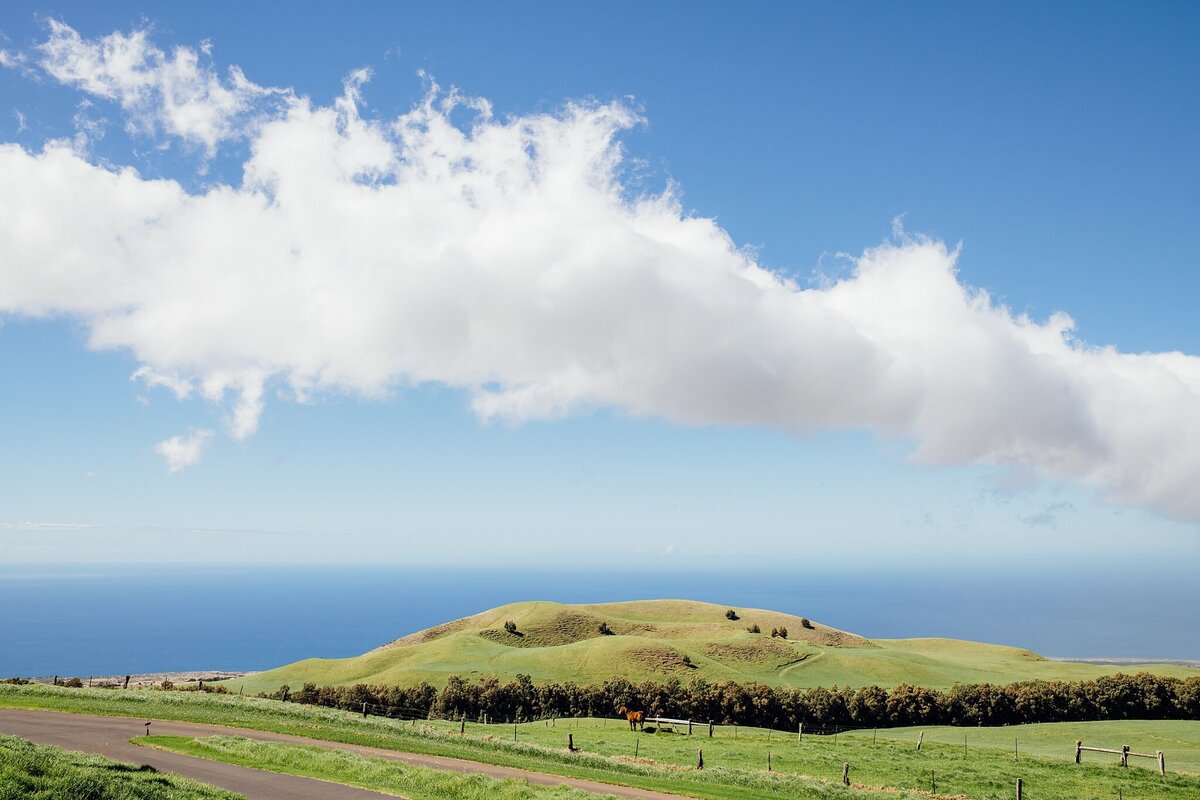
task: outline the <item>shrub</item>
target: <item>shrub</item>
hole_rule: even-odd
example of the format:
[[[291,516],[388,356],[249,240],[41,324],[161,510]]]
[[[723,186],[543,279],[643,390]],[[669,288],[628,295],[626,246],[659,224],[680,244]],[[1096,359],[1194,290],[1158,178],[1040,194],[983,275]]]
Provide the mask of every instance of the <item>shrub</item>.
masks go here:
[[[509,620],[504,623],[504,630],[509,633],[514,634],[518,632],[517,626],[515,622],[511,620]]]
[[[598,628],[600,635],[614,635],[612,630],[609,627],[606,622],[601,622]]]
[[[174,686],[173,682],[168,679],[164,679],[160,685],[160,689],[168,691],[173,690]]]
[[[749,626],[745,629],[748,631],[756,634],[761,633],[761,629],[758,623],[754,623]]]
[[[83,686],[82,682],[78,677],[74,677],[65,681],[62,685],[66,687],[73,688],[82,688]]]
[[[770,634],[772,638],[776,638],[779,637],[779,630],[777,627],[773,627]]]
[[[813,629],[813,625],[809,619],[801,617],[801,624],[803,628],[809,629]]]
[[[728,620],[735,621],[739,619],[739,617],[735,610],[730,609],[725,612],[725,616]]]
[[[788,635],[788,631],[786,627],[780,627],[778,630],[778,635],[780,638],[787,639]]]

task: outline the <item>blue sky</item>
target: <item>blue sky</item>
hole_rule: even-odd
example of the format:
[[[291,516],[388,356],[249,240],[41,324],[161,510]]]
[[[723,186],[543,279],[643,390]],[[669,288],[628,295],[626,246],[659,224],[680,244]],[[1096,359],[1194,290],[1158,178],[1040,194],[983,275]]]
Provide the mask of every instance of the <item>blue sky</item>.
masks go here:
[[[1200,14],[1188,4],[1029,5],[679,4],[383,6],[343,10],[116,4],[8,4],[0,14],[0,142],[10,146],[0,204],[59,226],[50,245],[16,223],[0,223],[0,420],[0,537],[5,561],[253,560],[715,564],[727,558],[856,558],[875,563],[987,562],[1117,554],[1120,542],[1197,561],[1197,507],[1185,489],[1197,476],[1196,255],[1200,229],[1200,61],[1191,42]],[[424,139],[427,154],[462,147],[462,170],[483,198],[463,209],[378,153],[390,124],[429,97],[430,82],[491,103],[490,123],[467,104],[414,119],[421,131],[455,127]],[[182,47],[197,53],[199,83],[173,84],[179,94],[212,80],[242,106],[222,117],[212,91],[197,100],[207,117],[174,115],[144,80]],[[84,58],[106,37],[145,31],[142,72]],[[527,148],[509,152],[471,132],[548,119]],[[330,111],[351,95],[355,111],[330,123],[329,153],[295,110]],[[488,167],[530,151],[530,184]],[[588,136],[620,145],[618,165],[597,165]],[[433,192],[404,208],[382,199],[392,185]],[[338,178],[296,168],[341,158],[357,165]],[[126,166],[138,177],[126,196],[107,178]],[[669,186],[671,208],[637,209],[636,197],[660,199]],[[529,286],[563,291],[527,306]],[[345,188],[352,211],[320,204]],[[1075,321],[1065,347],[1055,312]],[[232,66],[255,88],[236,94]],[[347,300],[343,315],[325,310],[333,295]],[[616,183],[615,198],[596,189],[596,177]],[[246,302],[215,311],[231,292]],[[459,347],[463,331],[487,333]]]

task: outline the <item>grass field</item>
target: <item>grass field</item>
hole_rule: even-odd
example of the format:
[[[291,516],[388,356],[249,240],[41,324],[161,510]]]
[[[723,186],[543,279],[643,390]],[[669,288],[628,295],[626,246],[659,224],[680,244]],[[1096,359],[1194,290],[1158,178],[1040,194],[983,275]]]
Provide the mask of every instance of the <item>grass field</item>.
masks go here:
[[[951,728],[936,736],[928,732],[922,751],[915,751],[916,729],[882,731],[874,743],[867,732],[825,738],[806,735],[801,743],[791,734],[719,726],[713,739],[699,726],[695,735],[633,733],[618,720],[561,720],[512,726],[468,724],[460,737],[456,723],[397,721],[259,699],[193,693],[69,689],[41,686],[1,686],[0,705],[209,722],[408,751],[438,754],[692,795],[715,800],[790,797],[877,797],[882,787],[898,787],[898,798],[930,791],[935,780],[938,796],[993,800],[1012,797],[1016,777],[1024,779],[1026,799],[1108,800],[1119,795],[1132,800],[1200,798],[1200,776],[1171,773],[1165,779],[1142,765],[1124,769],[1097,761],[1076,767],[1071,754],[1058,752],[1054,725],[1018,726],[1002,729],[968,729],[972,742],[965,751]],[[1200,723],[1154,722],[1104,722],[1104,735],[1139,748],[1151,736],[1180,743],[1165,748],[1172,771],[1200,748]],[[1025,740],[1018,760],[1002,744],[1001,738]],[[850,762],[854,790],[840,787],[842,764]],[[1073,747],[1077,726],[1062,726],[1057,733]],[[570,755],[565,748],[568,733],[582,752]],[[703,749],[706,769],[695,770],[696,750]],[[766,772],[768,751],[773,771]]]
[[[136,744],[237,765],[345,784],[417,800],[595,800],[595,795],[563,787],[539,787],[515,780],[500,780],[478,775],[467,775],[401,764],[381,759],[364,757],[351,753],[306,746],[264,742],[239,737],[221,736],[196,738],[151,736],[132,739]]]
[[[924,741],[963,746],[964,736],[970,747],[989,747],[1012,753],[1015,738],[1019,740],[1019,752],[1058,758],[1073,758],[1076,740],[1088,745],[1116,749],[1128,744],[1133,751],[1152,754],[1161,750],[1166,754],[1169,770],[1200,774],[1200,721],[1100,721],[1067,723],[1034,724],[1011,727],[973,728],[966,729],[945,726],[881,729],[877,732],[861,731],[848,734],[855,737],[873,736],[915,743],[920,733],[924,731]],[[1111,763],[1117,756],[1084,753],[1086,763]],[[1132,762],[1144,766],[1151,762]]]
[[[600,683],[619,674],[633,681],[702,678],[711,682],[730,680],[786,687],[896,685],[905,683],[943,689],[958,683],[1009,683],[1021,680],[1081,680],[1119,672],[1145,671],[1179,677],[1200,674],[1199,670],[1167,665],[1117,667],[1054,661],[1019,648],[943,639],[870,640],[817,623],[805,628],[802,618],[761,609],[737,608],[738,620],[726,619],[727,607],[688,601],[663,600],[590,605],[531,602],[508,605],[407,636],[361,656],[337,659],[312,658],[226,683],[235,691],[273,692],[286,683],[294,689],[308,682],[320,685],[377,684],[411,685],[425,681],[441,687],[452,673],[470,678],[492,673],[507,681],[522,672],[538,682]],[[770,637],[771,628],[787,628],[788,639]],[[504,630],[507,620],[517,624],[516,634]],[[601,623],[607,624],[613,635],[599,633]],[[757,623],[761,634],[746,630]]]
[[[173,775],[163,774],[99,757],[48,746],[36,745],[19,738],[0,735],[0,800],[28,798],[87,800],[241,800],[239,795]]]

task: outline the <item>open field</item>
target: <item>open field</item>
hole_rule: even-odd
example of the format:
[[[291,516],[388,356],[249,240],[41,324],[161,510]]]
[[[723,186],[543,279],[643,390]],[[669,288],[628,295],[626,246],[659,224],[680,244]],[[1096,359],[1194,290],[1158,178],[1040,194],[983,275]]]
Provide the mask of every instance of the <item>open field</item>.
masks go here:
[[[338,659],[308,659],[226,683],[233,691],[274,692],[282,685],[416,684],[425,681],[440,687],[454,673],[468,679],[492,673],[504,681],[526,673],[536,682],[601,683],[617,675],[633,681],[702,678],[711,682],[728,680],[800,688],[831,685],[892,687],[904,683],[943,689],[958,683],[1010,683],[1023,680],[1081,680],[1124,672],[1144,671],[1175,677],[1198,675],[1200,670],[1165,664],[1112,666],[1050,660],[1025,649],[946,639],[870,640],[814,622],[807,628],[800,617],[760,609],[736,608],[737,620],[726,619],[727,607],[690,601],[660,600],[588,605],[533,602],[511,604],[406,636],[361,656]],[[771,637],[772,628],[787,628],[787,639]],[[515,633],[504,630],[509,620],[517,625]],[[613,635],[599,633],[603,623]],[[746,630],[757,623],[760,634]]]
[[[872,796],[882,787],[929,791],[936,779],[937,795],[988,799],[1010,798],[1017,777],[1024,779],[1027,798],[1112,798],[1120,791],[1125,798],[1200,798],[1200,776],[1171,773],[1162,779],[1154,770],[1139,765],[1125,769],[1096,762],[1077,767],[1069,755],[1056,757],[1023,755],[1015,761],[1011,752],[982,739],[979,746],[937,741],[929,733],[920,753],[914,749],[915,734],[907,729],[871,742],[869,734],[798,738],[793,734],[719,726],[713,739],[699,726],[694,735],[632,733],[623,721],[585,719],[527,723],[520,726],[467,724],[465,736],[458,733],[459,725],[447,722],[404,722],[259,699],[189,693],[65,689],[53,687],[0,686],[0,705],[61,709],[130,716],[201,721],[407,751],[439,754],[710,798],[825,797]],[[1200,747],[1200,723],[1148,722],[1106,722],[1105,733],[1134,746],[1144,746],[1140,737],[1152,735],[1182,743],[1167,749],[1170,769],[1175,770],[1174,751],[1180,761]],[[1030,726],[1030,752],[1039,747],[1049,751],[1055,725]],[[843,763],[849,763],[856,789],[846,790],[838,784]],[[1025,727],[1013,726],[1002,731],[1023,740]],[[696,750],[703,749],[706,769],[695,770]],[[1074,745],[1074,726],[1063,726],[1062,737]],[[568,733],[581,753],[566,752]],[[773,772],[766,772],[768,751]]]
[[[239,795],[174,775],[163,774],[99,757],[48,746],[36,745],[15,737],[0,735],[0,798],[87,798],[91,800],[239,800]]]
[[[1200,774],[1200,721],[1118,721],[1070,722],[999,727],[961,728],[946,726],[911,727],[851,732],[848,736],[885,738],[914,743],[922,731],[925,735],[923,741],[962,746],[965,736],[970,747],[991,747],[1011,753],[1018,737],[1020,753],[1058,758],[1073,758],[1075,741],[1081,741],[1086,745],[1116,749],[1129,744],[1133,751],[1152,754],[1160,750],[1167,754],[1168,770]],[[1089,763],[1113,762],[1117,757],[1085,752],[1084,759]]]

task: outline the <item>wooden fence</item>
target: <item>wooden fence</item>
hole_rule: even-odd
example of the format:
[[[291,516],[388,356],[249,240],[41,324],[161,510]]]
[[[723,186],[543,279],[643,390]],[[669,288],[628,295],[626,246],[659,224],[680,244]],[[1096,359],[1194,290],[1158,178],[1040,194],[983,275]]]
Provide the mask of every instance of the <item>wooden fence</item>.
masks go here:
[[[1133,753],[1128,745],[1124,745],[1120,750],[1108,748],[1091,747],[1083,745],[1082,741],[1077,741],[1075,762],[1080,765],[1083,752],[1099,752],[1120,755],[1120,765],[1127,768],[1129,757],[1156,759],[1160,773],[1165,776],[1165,757],[1163,751],[1158,751],[1154,754]]]

